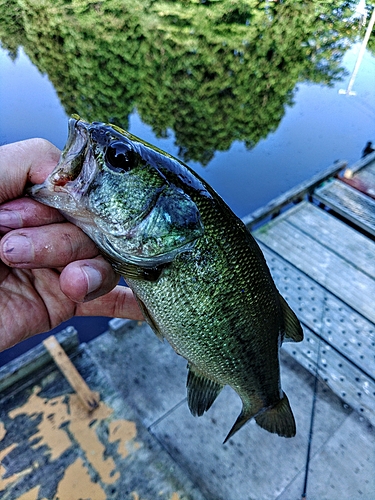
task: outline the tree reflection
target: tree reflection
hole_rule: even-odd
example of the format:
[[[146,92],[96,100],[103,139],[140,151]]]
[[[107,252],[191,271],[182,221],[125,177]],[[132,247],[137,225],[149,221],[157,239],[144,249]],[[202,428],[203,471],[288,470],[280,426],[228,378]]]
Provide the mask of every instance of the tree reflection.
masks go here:
[[[144,122],[150,124],[157,136],[166,136],[173,129],[182,158],[207,164],[216,150],[227,150],[234,140],[243,141],[250,148],[277,128],[287,106],[292,104],[295,83],[306,80],[329,85],[342,76],[341,58],[359,28],[348,21],[356,1],[328,2],[290,0],[260,2],[253,0],[145,0],[136,2],[128,0],[108,0],[104,2],[87,0],[40,0],[0,0],[0,40],[14,57],[20,44],[40,71],[48,74],[68,114],[77,113],[88,120],[111,121],[127,129],[129,115],[135,107]]]
[[[364,33],[371,16],[373,8],[374,10],[375,8],[375,1],[371,0],[370,2],[366,2],[367,4],[367,17],[365,25],[362,30],[362,36],[364,36]],[[375,57],[375,28],[373,28],[373,29],[368,42],[367,48]]]

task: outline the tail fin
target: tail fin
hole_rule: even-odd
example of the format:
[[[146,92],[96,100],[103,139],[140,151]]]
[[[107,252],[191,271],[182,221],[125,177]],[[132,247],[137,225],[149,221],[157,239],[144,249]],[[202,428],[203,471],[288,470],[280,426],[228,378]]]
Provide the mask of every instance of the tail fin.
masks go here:
[[[276,433],[280,436],[285,437],[293,437],[296,433],[296,426],[295,421],[287,396],[284,394],[283,398],[274,406],[255,416],[256,423],[266,430],[272,433]]]

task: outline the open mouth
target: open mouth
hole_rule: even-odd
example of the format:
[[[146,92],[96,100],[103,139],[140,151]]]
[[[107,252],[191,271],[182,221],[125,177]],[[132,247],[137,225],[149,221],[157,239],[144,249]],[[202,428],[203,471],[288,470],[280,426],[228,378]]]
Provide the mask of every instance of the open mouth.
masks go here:
[[[80,120],[78,116],[75,116],[69,120],[68,129],[68,138],[58,163],[55,168],[47,178],[44,183],[33,186],[25,191],[28,195],[38,201],[58,209],[68,211],[75,211],[77,207],[77,200],[82,197],[86,188],[95,172],[95,168],[90,168],[90,162],[92,155],[89,138],[89,134],[87,128],[89,124]]]
[[[55,169],[49,176],[49,181],[56,187],[63,187],[69,182],[76,180],[82,170],[87,152],[88,144],[88,133],[87,124],[78,118],[70,118],[68,125],[68,138],[59,162]]]

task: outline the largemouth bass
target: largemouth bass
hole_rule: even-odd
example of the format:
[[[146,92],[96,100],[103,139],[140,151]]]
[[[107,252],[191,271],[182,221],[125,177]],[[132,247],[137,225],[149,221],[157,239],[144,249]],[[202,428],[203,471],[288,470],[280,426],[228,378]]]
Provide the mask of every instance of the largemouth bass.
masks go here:
[[[296,425],[287,397],[280,387],[279,348],[285,339],[300,341],[304,337],[299,321],[277,290],[260,249],[244,225],[209,185],[187,166],[178,160],[114,125],[95,122],[90,124],[74,116],[69,122],[69,137],[58,164],[43,184],[34,186],[29,193],[34,199],[57,209],[69,220],[81,228],[92,239],[133,291],[148,323],[160,339],[167,339],[177,353],[188,360],[187,394],[190,413],[200,416],[209,409],[224,386],[229,384],[242,399],[242,410],[225,441],[253,417],[259,425],[268,431],[286,437],[295,436]]]

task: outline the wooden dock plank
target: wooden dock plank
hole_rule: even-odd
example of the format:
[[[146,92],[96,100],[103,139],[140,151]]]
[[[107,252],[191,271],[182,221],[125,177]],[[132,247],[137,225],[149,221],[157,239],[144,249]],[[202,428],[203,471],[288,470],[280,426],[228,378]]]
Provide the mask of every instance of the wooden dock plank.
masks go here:
[[[42,344],[39,344],[32,349],[24,353],[10,363],[0,367],[0,394],[2,398],[12,386],[25,384],[25,380],[30,380],[31,375],[35,372],[41,373],[51,362],[51,357]],[[79,345],[78,333],[73,326],[69,326],[57,334],[57,339],[65,351],[69,354],[77,349]]]
[[[285,218],[278,223],[270,223],[254,233],[259,240],[290,262],[340,299],[373,322],[375,322],[375,311],[373,297],[375,297],[375,281],[364,272],[328,249],[318,241],[307,235],[291,224]]]
[[[50,354],[56,364],[69,383],[72,388],[77,394],[83,406],[89,413],[98,407],[100,402],[100,397],[98,393],[91,391],[87,384],[73,364],[69,357],[67,355],[54,335],[52,335],[43,341],[43,344]]]
[[[8,394],[0,393],[0,497],[4,500],[62,499],[66,500],[83,499],[101,500],[116,499],[203,500],[203,496],[182,470],[142,423],[122,393],[113,386],[112,380],[104,368],[114,362],[107,357],[96,358],[86,344],[81,344],[72,358],[79,374],[102,397],[98,407],[91,412],[84,411],[77,394],[73,393],[66,379],[54,364],[50,363],[48,370],[37,370],[24,379],[22,386],[14,385]],[[47,350],[43,347],[37,351],[43,358]],[[124,355],[120,353],[118,359],[123,360]],[[33,353],[31,357],[35,359],[38,355]],[[8,371],[15,372],[11,367]]]
[[[345,218],[371,234],[375,236],[375,201],[362,193],[338,180],[333,180],[315,191],[314,196],[316,199],[332,209]]]
[[[375,292],[375,242],[326,211],[305,200],[253,232],[259,242],[277,286],[303,324],[305,340],[297,344],[284,344],[284,349],[310,372],[319,375],[342,399],[368,419],[371,423],[375,424],[375,312],[374,302]]]
[[[345,174],[343,178],[339,178],[349,185],[360,191],[371,198],[375,199],[375,161],[355,172],[348,176]]]
[[[345,171],[342,176],[340,174],[339,179],[343,182],[366,195],[374,199],[375,199],[375,161],[371,161],[358,170],[353,171],[351,168],[346,170]]]
[[[367,168],[375,164],[375,152],[371,153],[371,154],[364,157],[359,160],[354,164],[350,165],[350,167],[346,168],[346,172],[350,175],[352,175],[356,173],[364,168]]]
[[[358,178],[370,186],[374,188],[375,188],[375,164],[362,169],[362,170],[358,171],[354,176],[354,178]]]
[[[375,278],[375,242],[371,240],[351,227],[312,204],[307,202],[302,202],[286,214],[288,222],[300,230],[318,241],[328,249],[373,278]]]
[[[375,325],[343,302],[284,259],[261,244],[261,248],[264,254],[275,282],[280,292],[285,298],[302,322],[312,330],[344,357],[349,359],[371,378],[375,381]]]
[[[360,174],[362,172],[370,172],[373,177],[375,181],[375,160],[371,163],[365,168],[359,171],[358,174]]]

